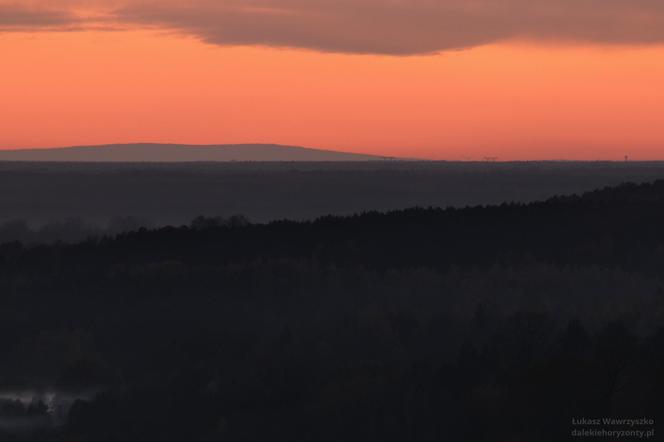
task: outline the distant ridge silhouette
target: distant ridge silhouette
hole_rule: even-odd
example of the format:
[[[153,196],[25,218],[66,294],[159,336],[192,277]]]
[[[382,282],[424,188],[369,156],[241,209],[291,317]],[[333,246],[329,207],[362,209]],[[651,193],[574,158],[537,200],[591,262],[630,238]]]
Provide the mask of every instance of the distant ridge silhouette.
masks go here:
[[[217,162],[246,161],[312,161],[371,161],[392,160],[396,158],[307,148],[303,147],[268,144],[197,145],[142,143],[134,144],[118,144],[38,149],[0,150],[0,161],[76,162]]]

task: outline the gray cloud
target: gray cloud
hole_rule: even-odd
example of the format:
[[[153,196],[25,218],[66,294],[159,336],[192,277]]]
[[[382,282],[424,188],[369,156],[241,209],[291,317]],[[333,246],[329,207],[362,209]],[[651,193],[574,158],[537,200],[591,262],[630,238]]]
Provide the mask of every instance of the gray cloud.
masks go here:
[[[0,3],[0,30],[18,30],[28,28],[60,27],[74,23],[78,20],[66,10],[58,10],[28,7],[18,4],[6,4]]]
[[[641,44],[664,43],[664,1],[659,0],[187,0],[66,0],[61,3],[69,8],[94,7],[110,11],[114,20],[124,25],[164,28],[196,36],[209,43],[223,45],[258,45],[305,48],[319,51],[403,55],[427,53],[466,48],[506,40],[516,39],[614,44]],[[48,20],[49,16],[39,17],[13,15],[12,22]],[[45,5],[58,2],[41,0]],[[36,5],[40,0],[31,0]],[[0,19],[0,27],[5,18]]]

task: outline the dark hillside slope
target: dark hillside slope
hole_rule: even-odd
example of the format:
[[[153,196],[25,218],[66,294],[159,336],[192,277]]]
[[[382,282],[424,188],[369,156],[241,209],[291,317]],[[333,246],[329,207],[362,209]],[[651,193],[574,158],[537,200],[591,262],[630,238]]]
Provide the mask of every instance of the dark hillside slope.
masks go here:
[[[495,163],[382,161],[343,162],[289,162],[139,163],[54,163],[0,162],[0,243],[11,235],[3,235],[3,224],[9,221],[24,220],[33,228],[50,227],[43,235],[35,235],[37,242],[57,238],[70,240],[72,235],[57,232],[65,228],[74,234],[76,222],[67,223],[70,227],[54,225],[77,220],[79,224],[97,226],[99,231],[109,224],[116,227],[134,223],[116,222],[131,218],[147,226],[180,225],[201,214],[228,216],[239,213],[253,221],[262,223],[281,219],[310,220],[327,215],[343,216],[370,210],[383,212],[412,207],[459,207],[516,202],[524,203],[545,200],[555,195],[580,193],[625,182],[644,183],[664,178],[664,162],[541,162]]]
[[[661,398],[664,393],[664,204],[664,181],[641,185],[628,184],[575,196],[563,196],[536,203],[453,209],[421,208],[343,217],[326,217],[310,222],[284,221],[251,225],[242,218],[197,218],[188,226],[139,231],[77,244],[25,246],[17,242],[0,245],[0,350],[0,439],[42,442],[299,441],[450,441],[527,440],[556,442],[570,438],[573,417],[645,417],[661,423]],[[38,397],[24,406],[5,397],[16,391],[88,392],[55,418]],[[10,428],[18,420],[41,423],[41,430],[19,436]]]
[[[215,225],[214,218],[205,226],[168,227],[154,230],[143,230],[80,245],[58,245],[20,250],[20,264],[30,269],[32,261],[75,268],[80,261],[90,268],[122,262],[146,262],[175,259],[186,264],[207,266],[248,262],[259,259],[313,259],[325,264],[344,265],[360,265],[367,268],[384,269],[422,266],[439,269],[455,266],[489,265],[499,260],[534,258],[560,265],[594,264],[619,267],[640,272],[656,273],[664,269],[664,260],[660,260],[664,241],[664,180],[642,185],[627,184],[577,196],[554,197],[544,202],[468,208],[415,208],[385,213],[372,212],[346,217],[328,216],[309,222],[278,221],[266,224],[229,226]],[[45,259],[54,254],[58,256],[58,261]]]

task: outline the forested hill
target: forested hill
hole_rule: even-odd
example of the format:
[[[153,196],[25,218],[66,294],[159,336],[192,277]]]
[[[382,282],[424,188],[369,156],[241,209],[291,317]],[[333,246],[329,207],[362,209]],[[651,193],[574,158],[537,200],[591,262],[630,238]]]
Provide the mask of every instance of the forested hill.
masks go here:
[[[480,266],[531,258],[562,265],[590,264],[620,267],[654,274],[664,269],[664,180],[650,184],[626,184],[577,196],[554,197],[544,202],[468,208],[414,208],[386,213],[370,212],[347,217],[323,217],[311,222],[282,221],[252,225],[240,217],[228,219],[201,217],[188,226],[147,229],[75,245],[58,245],[24,248],[11,243],[0,248],[6,269],[43,273],[43,267],[82,268],[95,272],[121,263],[126,266],[143,263],[176,262],[185,266],[210,266],[270,259],[313,259],[322,264],[353,265],[381,269],[424,266],[441,269],[453,266]]]
[[[572,419],[590,416],[647,417],[661,423],[664,359],[664,180],[645,185],[624,185],[577,196],[560,197],[537,203],[454,209],[420,208],[301,222],[285,221],[252,225],[240,216],[228,218],[198,217],[188,226],[139,231],[75,244],[25,245],[16,242],[0,245],[0,417],[0,441],[43,442],[321,441],[360,440],[368,442],[526,440],[557,442],[569,438]],[[49,391],[66,400],[47,404]]]

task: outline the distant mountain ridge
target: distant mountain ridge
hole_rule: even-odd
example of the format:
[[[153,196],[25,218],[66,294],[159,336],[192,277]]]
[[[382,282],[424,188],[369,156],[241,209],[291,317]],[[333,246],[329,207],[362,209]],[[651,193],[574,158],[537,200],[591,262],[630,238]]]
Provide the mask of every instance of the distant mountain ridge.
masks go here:
[[[0,150],[0,161],[66,162],[201,162],[264,161],[286,162],[291,161],[311,162],[324,161],[328,162],[341,161],[377,161],[392,160],[396,158],[353,153],[314,149],[302,147],[271,144],[190,145],[180,144],[135,143],[137,144],[118,144],[37,149],[9,150]]]

